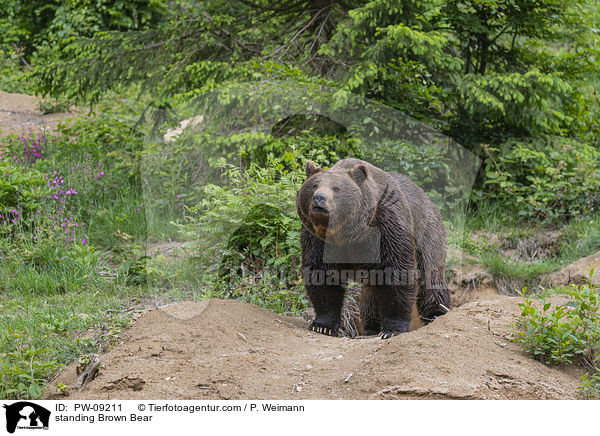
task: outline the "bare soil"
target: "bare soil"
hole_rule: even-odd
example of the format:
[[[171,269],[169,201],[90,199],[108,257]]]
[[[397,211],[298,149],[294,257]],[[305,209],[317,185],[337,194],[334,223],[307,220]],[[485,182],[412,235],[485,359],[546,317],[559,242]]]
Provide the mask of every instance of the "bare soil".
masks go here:
[[[38,132],[41,128],[50,129],[56,127],[56,125],[71,114],[64,113],[43,114],[37,107],[40,99],[32,96],[14,93],[7,93],[0,90],[0,136],[5,136],[9,134],[19,134],[31,132]]]
[[[376,337],[362,338],[328,337],[307,331],[308,323],[300,318],[284,317],[244,302],[214,299],[197,302],[183,302],[150,310],[139,318],[122,342],[102,356],[103,366],[98,377],[78,391],[73,388],[77,379],[75,363],[64,370],[47,391],[46,398],[66,397],[70,399],[545,399],[573,399],[580,381],[580,372],[574,368],[561,369],[544,365],[528,357],[510,340],[513,334],[512,322],[518,311],[518,297],[498,296],[464,304],[425,327],[383,341]],[[71,387],[59,394],[56,389],[58,383]]]

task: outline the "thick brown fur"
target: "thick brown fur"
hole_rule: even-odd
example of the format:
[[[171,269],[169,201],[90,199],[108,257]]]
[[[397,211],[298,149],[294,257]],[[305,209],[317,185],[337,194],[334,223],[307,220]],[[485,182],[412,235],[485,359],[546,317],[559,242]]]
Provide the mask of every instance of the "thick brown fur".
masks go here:
[[[307,179],[298,192],[296,198],[297,211],[302,223],[303,276],[307,292],[316,314],[311,330],[321,333],[337,336],[346,285],[349,280],[363,284],[360,300],[361,321],[365,334],[380,334],[384,339],[408,330],[412,308],[416,300],[421,319],[426,323],[447,312],[450,305],[449,293],[444,279],[446,248],[445,228],[440,213],[421,188],[406,177],[395,173],[386,172],[360,159],[339,160],[330,170],[321,170],[310,160],[306,166]],[[350,280],[348,272],[355,274]]]

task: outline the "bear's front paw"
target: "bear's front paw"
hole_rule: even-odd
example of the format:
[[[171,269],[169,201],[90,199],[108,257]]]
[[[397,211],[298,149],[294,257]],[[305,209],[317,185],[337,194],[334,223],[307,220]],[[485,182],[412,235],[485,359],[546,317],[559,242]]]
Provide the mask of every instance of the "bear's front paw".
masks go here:
[[[310,325],[309,330],[314,332],[330,336],[334,336],[337,337],[338,335],[338,329],[337,327],[333,328],[329,326],[326,326],[322,324],[317,322],[314,322]]]
[[[403,333],[400,331],[381,331],[378,336],[382,339],[388,339],[401,333]]]

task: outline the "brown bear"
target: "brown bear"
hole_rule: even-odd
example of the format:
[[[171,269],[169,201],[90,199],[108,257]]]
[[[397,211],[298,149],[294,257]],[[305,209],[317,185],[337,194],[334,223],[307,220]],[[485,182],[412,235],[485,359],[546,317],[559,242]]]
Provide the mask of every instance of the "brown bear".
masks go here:
[[[385,339],[408,330],[415,300],[422,321],[427,324],[450,309],[450,299],[445,277],[446,238],[444,225],[440,213],[421,188],[403,175],[384,171],[360,159],[342,159],[329,170],[323,170],[308,160],[306,167],[306,179],[296,195],[297,211],[302,223],[301,239],[303,280],[316,316],[310,327],[312,331],[333,336],[338,335],[346,283],[354,282],[362,285],[359,304],[361,322],[365,335],[378,334]]]

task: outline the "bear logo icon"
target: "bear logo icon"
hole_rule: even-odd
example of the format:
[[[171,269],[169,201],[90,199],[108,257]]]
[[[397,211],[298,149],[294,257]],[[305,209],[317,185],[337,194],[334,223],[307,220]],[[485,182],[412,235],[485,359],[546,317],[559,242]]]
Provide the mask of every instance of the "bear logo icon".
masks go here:
[[[6,410],[6,426],[8,433],[14,433],[17,427],[30,428],[39,428],[48,429],[50,416],[50,411],[41,406],[30,402],[23,401],[3,406]]]

